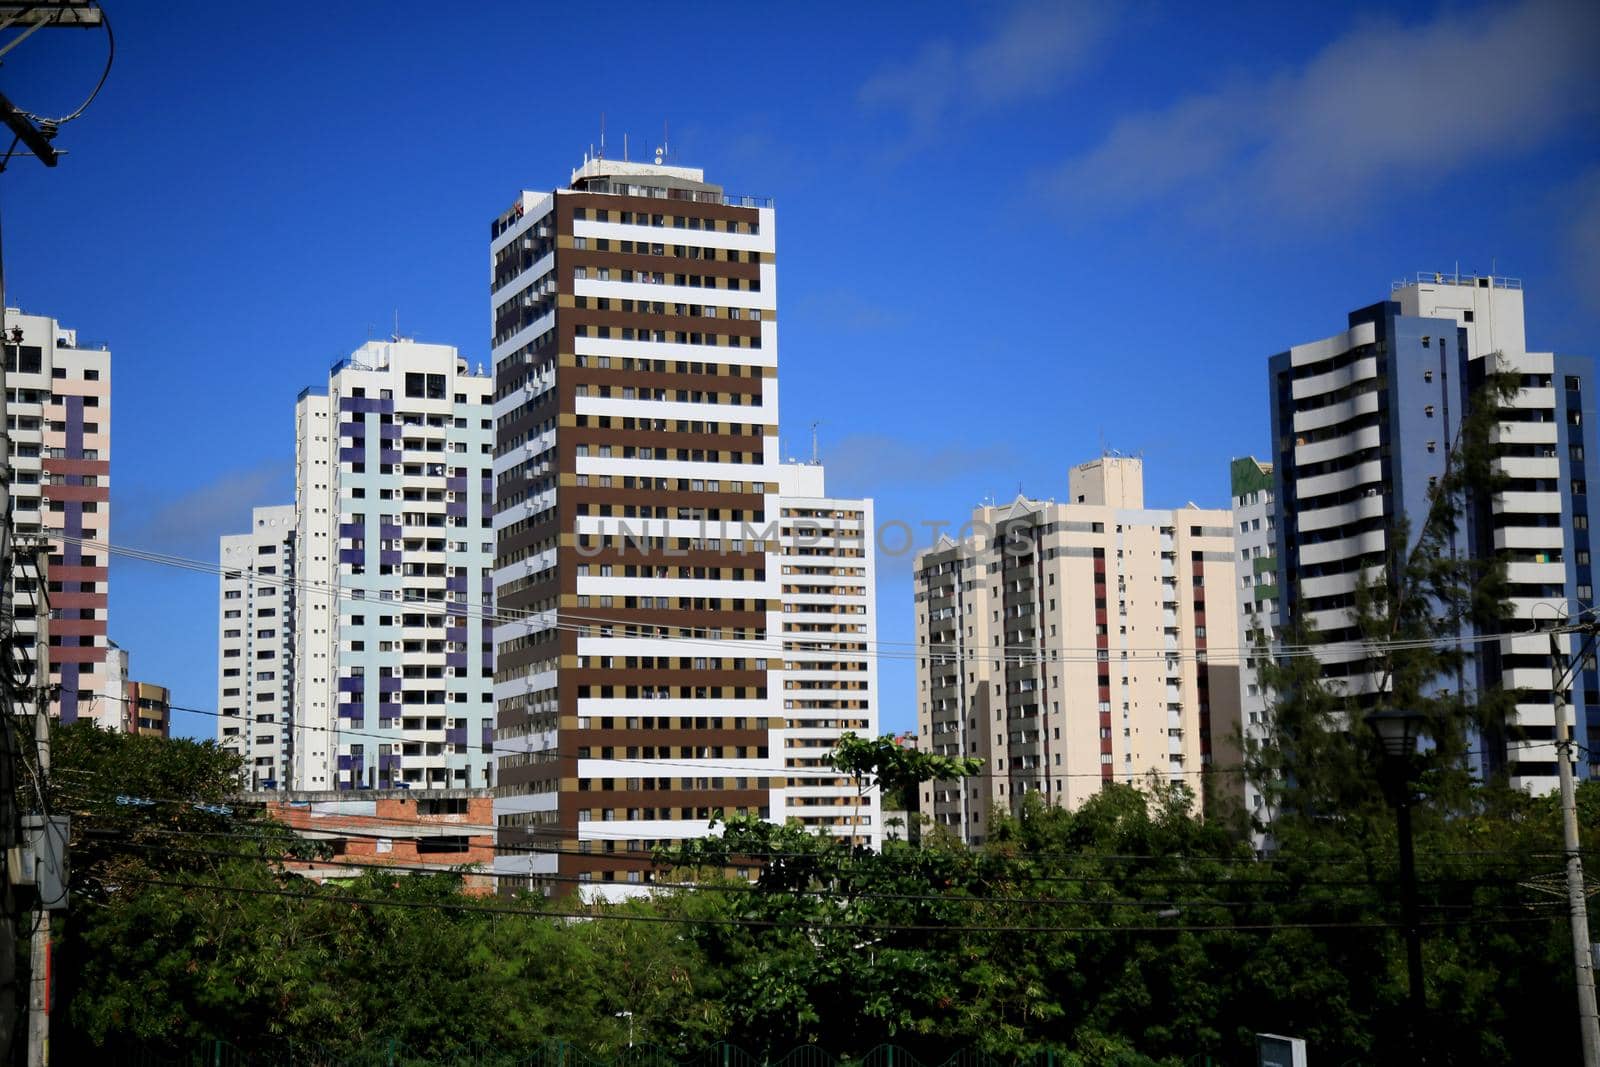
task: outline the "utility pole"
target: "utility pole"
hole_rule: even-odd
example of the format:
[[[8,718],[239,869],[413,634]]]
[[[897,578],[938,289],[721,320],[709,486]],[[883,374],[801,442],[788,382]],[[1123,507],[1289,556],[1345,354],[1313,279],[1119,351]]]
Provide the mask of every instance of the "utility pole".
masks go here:
[[[1600,1015],[1597,1011],[1593,959],[1591,950],[1587,910],[1587,896],[1581,858],[1572,761],[1575,751],[1568,718],[1571,712],[1570,689],[1572,678],[1593,647],[1600,626],[1593,621],[1552,630],[1550,635],[1556,728],[1556,754],[1560,786],[1567,887],[1584,1067],[1600,1067]],[[1570,666],[1563,671],[1559,636],[1562,632],[1582,634],[1589,639]]]
[[[27,690],[14,687],[12,638],[15,618],[14,591],[10,576],[14,573],[9,504],[9,466],[5,434],[0,433],[0,658],[0,697],[4,702],[0,727],[0,848],[7,877],[0,881],[0,1063],[14,1063],[13,1047],[18,1029],[17,938],[18,897],[15,885],[20,854],[20,812],[15,783],[21,760],[16,744],[15,718],[20,706],[19,698]]]
[[[48,168],[57,166],[61,154],[51,143],[62,125],[81,116],[97,96],[110,71],[115,48],[110,26],[97,0],[32,0],[21,2],[0,2],[0,32],[14,29],[20,32],[0,46],[2,57],[43,28],[103,28],[108,41],[105,71],[85,100],[73,112],[52,119],[31,115],[0,93],[0,124],[14,138],[0,165],[2,172],[19,145]],[[45,563],[49,551],[41,541],[32,546],[37,587],[34,599],[38,624],[34,665],[35,742],[37,748],[36,779],[42,793],[49,769],[49,711],[50,683]],[[50,916],[41,899],[31,944],[27,1061],[31,1066],[48,1063]],[[2,888],[4,912],[0,917],[0,950],[6,954],[0,965],[0,1046],[9,1056],[15,1027],[16,915],[14,891],[10,876]],[[8,645],[0,653],[11,657],[10,628],[15,619],[14,593],[16,546],[10,543],[9,464],[5,446],[0,440],[0,501],[4,506],[0,539],[0,582],[5,590],[0,595],[0,631]],[[0,845],[20,845],[15,835],[20,807],[17,792],[22,761],[19,744],[0,745],[0,757],[9,760],[8,794],[0,804],[0,815],[8,820],[0,832]],[[26,685],[5,694],[7,727],[14,727],[26,710]],[[0,246],[0,355],[9,339],[5,329],[5,292],[3,250]],[[21,849],[13,847],[6,851],[6,868],[13,868]],[[42,804],[40,814],[49,835],[49,817]],[[10,728],[6,740],[11,743],[18,731]]]
[[[48,780],[50,761],[49,725],[50,681],[48,626],[50,612],[46,595],[48,547],[42,542],[34,542],[32,548],[37,585],[34,600],[36,612],[35,676],[34,680],[36,769],[40,786]],[[49,1045],[51,914],[40,899],[31,942],[28,1012],[28,1067],[44,1067],[49,1061]]]

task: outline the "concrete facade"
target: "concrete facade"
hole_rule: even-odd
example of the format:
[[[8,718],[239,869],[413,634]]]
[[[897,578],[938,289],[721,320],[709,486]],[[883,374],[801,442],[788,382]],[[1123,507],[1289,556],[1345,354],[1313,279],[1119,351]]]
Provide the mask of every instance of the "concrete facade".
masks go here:
[[[296,617],[295,759],[291,778],[297,788],[471,788],[491,785],[493,588],[491,380],[485,371],[475,372],[453,347],[399,340],[369,343],[332,368],[325,393],[303,392],[297,404],[297,567],[302,586]]]
[[[221,537],[220,554],[223,571],[219,580],[218,635],[218,743],[243,757],[246,788],[255,790],[286,789],[295,736],[293,729],[296,590],[296,508],[290,504],[254,508],[249,533]]]
[[[587,160],[564,189],[522,193],[490,226],[490,283],[495,373],[497,597],[511,620],[497,629],[496,697],[502,885],[612,897],[643,891],[651,849],[705,834],[713,814],[751,814],[780,822],[791,814],[831,832],[870,837],[879,832],[875,808],[845,814],[844,788],[816,763],[824,745],[844,729],[875,730],[874,683],[864,653],[874,640],[869,558],[842,541],[806,547],[793,527],[811,512],[850,512],[850,529],[871,513],[865,501],[836,501],[807,486],[785,524],[778,433],[775,215],[766,199],[729,196],[695,168]],[[814,547],[822,575],[794,561]],[[523,847],[541,841],[560,845],[541,856]]]
[[[1025,499],[973,511],[970,537],[942,540],[915,558],[919,746],[938,754],[976,756],[984,760],[983,773],[962,783],[930,782],[920,796],[922,812],[971,843],[982,843],[991,806],[1016,810],[1026,795],[1039,794],[1050,804],[1074,808],[1110,781],[1139,785],[1152,778],[1186,785],[1207,803],[1238,791],[1238,768],[1215,761],[1218,744],[1237,730],[1239,650],[1232,513],[1215,509],[1152,510],[1143,506],[1142,463],[1134,458],[1109,456],[1074,468],[1069,479],[1069,503]]]
[[[780,744],[786,773],[784,811],[809,829],[848,838],[878,848],[884,836],[880,794],[875,790],[862,794],[853,778],[836,775],[828,757],[845,731],[870,739],[878,735],[879,696],[877,678],[875,584],[876,542],[873,501],[828,497],[821,465],[787,463],[780,468],[780,534],[777,567],[780,575],[783,721]]]
[[[1594,600],[1589,533],[1597,514],[1586,486],[1595,480],[1594,365],[1590,359],[1526,351],[1522,284],[1502,277],[1427,274],[1393,285],[1391,299],[1351,313],[1344,333],[1278,354],[1269,361],[1278,483],[1277,542],[1284,619],[1302,617],[1333,643],[1352,636],[1350,609],[1359,574],[1378,575],[1400,519],[1409,519],[1413,545],[1472,389],[1490,368],[1517,375],[1521,387],[1494,434],[1500,471],[1512,480],[1482,511],[1469,514],[1449,547],[1457,553],[1507,558],[1512,618],[1504,629],[1529,629]],[[1555,787],[1554,719],[1548,638],[1528,636],[1478,643],[1471,674],[1458,684],[1523,690],[1515,715],[1521,738],[1509,741],[1499,730],[1473,744],[1484,773],[1504,772],[1515,787],[1543,793]],[[1322,653],[1325,673],[1361,706],[1377,702],[1379,680],[1359,650],[1339,646]],[[1577,736],[1600,741],[1600,682],[1592,668],[1582,671],[1573,689]]]
[[[495,850],[491,792],[486,789],[403,790],[381,789],[246,794],[243,799],[264,804],[268,815],[308,839],[328,843],[333,854],[325,860],[286,862],[287,869],[318,883],[358,878],[373,868],[391,868],[408,873],[426,873],[427,869],[475,868],[483,873],[464,873],[462,887],[466,895],[485,896],[494,893],[492,870]]]
[[[296,504],[256,511],[252,533],[221,540],[224,569],[219,621],[221,741],[246,754],[251,785],[263,789],[482,788],[492,784],[492,635],[494,631],[490,381],[447,346],[397,340],[369,343],[331,369],[326,391],[304,390],[296,403]]]
[[[111,730],[121,729],[123,690],[109,669],[108,605],[109,562],[104,544],[110,543],[111,353],[105,346],[80,341],[76,330],[63,327],[54,318],[5,310],[6,416],[10,448],[12,521],[19,547],[42,538],[48,546],[45,598],[51,615],[47,628],[50,683],[59,687],[51,711],[65,723],[85,717]],[[30,563],[12,575],[17,616],[13,641],[31,663],[37,631],[33,610],[39,602],[38,576]]]
[[[171,725],[170,692],[166,687],[144,682],[131,680],[126,683],[126,699],[123,706],[125,715],[124,728],[127,732],[153,736],[170,737]]]
[[[1249,457],[1234,460],[1230,467],[1230,490],[1234,519],[1234,536],[1238,576],[1237,595],[1238,615],[1237,628],[1243,648],[1239,682],[1240,718],[1243,738],[1263,743],[1270,735],[1269,691],[1260,671],[1264,663],[1269,663],[1278,630],[1278,610],[1276,508],[1272,465]],[[1253,818],[1269,823],[1273,815],[1267,800],[1253,783],[1242,782],[1245,809]],[[1266,849],[1270,843],[1264,833],[1254,836],[1258,849]]]

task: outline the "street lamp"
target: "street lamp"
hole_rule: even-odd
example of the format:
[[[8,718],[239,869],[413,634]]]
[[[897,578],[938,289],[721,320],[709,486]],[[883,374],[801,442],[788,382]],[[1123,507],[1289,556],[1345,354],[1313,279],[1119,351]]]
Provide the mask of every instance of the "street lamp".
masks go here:
[[[1368,714],[1364,720],[1380,738],[1384,752],[1383,778],[1386,796],[1397,812],[1403,925],[1406,939],[1409,989],[1408,1028],[1411,1032],[1413,1051],[1421,1052],[1414,1033],[1426,1010],[1423,984],[1411,812],[1412,794],[1410,773],[1423,720],[1422,714],[1412,710],[1389,709]]]
[[[633,1013],[630,1009],[613,1013],[616,1018],[626,1018],[628,1022],[628,1046],[631,1050],[633,1046]]]

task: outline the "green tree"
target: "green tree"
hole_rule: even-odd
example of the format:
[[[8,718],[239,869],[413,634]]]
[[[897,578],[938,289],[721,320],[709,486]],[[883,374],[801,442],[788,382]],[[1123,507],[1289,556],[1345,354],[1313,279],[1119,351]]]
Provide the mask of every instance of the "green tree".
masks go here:
[[[867,793],[877,787],[886,806],[898,799],[908,813],[916,809],[915,803],[905,804],[904,798],[916,799],[918,785],[930,781],[964,778],[979,773],[983,761],[975,757],[952,757],[925,752],[890,735],[873,738],[863,738],[848,730],[840,738],[832,752],[831,763],[836,770],[854,777],[857,787],[854,822],[859,826],[861,806]]]

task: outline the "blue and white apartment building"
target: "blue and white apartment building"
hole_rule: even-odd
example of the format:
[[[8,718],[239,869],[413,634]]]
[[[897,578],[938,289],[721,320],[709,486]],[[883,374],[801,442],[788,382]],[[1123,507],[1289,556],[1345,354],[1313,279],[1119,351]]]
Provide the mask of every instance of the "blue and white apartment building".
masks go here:
[[[273,582],[240,557],[239,539],[223,538],[225,598],[231,581],[280,586],[277,622],[250,619],[232,629],[251,631],[238,668],[251,676],[274,671],[279,730],[254,721],[257,709],[223,701],[219,729],[222,739],[245,752],[249,766],[276,767],[257,787],[319,791],[367,788],[482,788],[493,784],[493,463],[492,378],[483,367],[474,372],[454,347],[396,340],[369,343],[331,368],[326,391],[304,390],[296,403],[296,496],[292,534],[273,533],[294,565],[290,582]],[[270,555],[268,543],[243,550]],[[228,621],[220,642],[226,654]]]
[[[1464,554],[1498,553],[1507,559],[1512,617],[1501,640],[1480,644],[1468,686],[1518,688],[1514,734],[1485,735],[1473,748],[1484,772],[1504,772],[1515,787],[1545,793],[1556,785],[1555,713],[1548,637],[1527,632],[1594,603],[1590,532],[1599,515],[1586,486],[1597,482],[1594,360],[1526,350],[1523,286],[1515,278],[1429,274],[1393,284],[1389,299],[1349,313],[1344,331],[1272,356],[1269,367],[1276,481],[1275,514],[1281,621],[1303,618],[1334,643],[1323,655],[1325,673],[1361,704],[1373,699],[1380,680],[1359,650],[1336,642],[1352,637],[1351,606],[1360,573],[1381,565],[1399,519],[1408,517],[1413,543],[1425,518],[1430,487],[1442,474],[1472,387],[1492,368],[1519,375],[1521,387],[1493,433],[1506,485],[1462,524],[1453,549]],[[1576,739],[1593,751],[1600,747],[1600,676],[1589,666],[1572,685]],[[1580,761],[1580,774],[1600,773],[1600,766]]]

